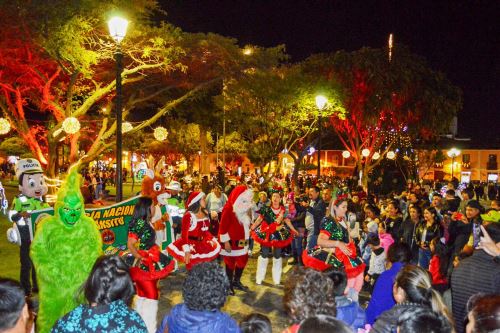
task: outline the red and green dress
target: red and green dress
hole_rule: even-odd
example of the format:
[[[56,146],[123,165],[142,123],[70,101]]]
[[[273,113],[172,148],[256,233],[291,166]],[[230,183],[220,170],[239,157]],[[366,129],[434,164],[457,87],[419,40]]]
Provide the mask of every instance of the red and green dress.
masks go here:
[[[338,248],[324,248],[317,246],[312,249],[304,250],[302,257],[304,265],[320,271],[323,271],[331,267],[344,268],[348,278],[352,278],[364,272],[365,265],[357,253],[355,244],[349,237],[348,230],[339,223],[335,221],[333,217],[325,217],[322,221],[320,233],[326,235],[330,241],[340,241],[345,243],[351,252],[349,257]]]
[[[166,256],[155,242],[156,234],[154,229],[151,224],[139,218],[137,221],[129,226],[128,237],[136,239],[138,243],[138,253],[144,258],[141,262],[137,262],[135,258],[131,255],[126,256],[125,260],[131,267],[129,271],[133,281],[142,280],[156,280],[164,278],[175,268],[175,261]]]
[[[277,210],[269,206],[264,206],[257,212],[262,218],[261,224],[254,230],[251,233],[252,238],[262,246],[267,247],[283,248],[291,244],[293,238],[293,234],[286,224],[282,220],[281,224],[275,222],[279,215],[285,215],[285,206],[280,206]]]

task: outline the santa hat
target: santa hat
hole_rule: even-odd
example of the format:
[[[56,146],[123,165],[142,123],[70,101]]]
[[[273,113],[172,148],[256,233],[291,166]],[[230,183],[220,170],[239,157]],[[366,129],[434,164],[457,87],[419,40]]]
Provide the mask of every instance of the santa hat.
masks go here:
[[[188,208],[194,204],[202,199],[205,195],[205,193],[201,192],[192,192],[189,196],[186,203],[186,208]]]
[[[228,198],[228,202],[232,205],[233,205],[238,197],[244,192],[248,189],[248,187],[244,185],[238,185],[232,190]]]

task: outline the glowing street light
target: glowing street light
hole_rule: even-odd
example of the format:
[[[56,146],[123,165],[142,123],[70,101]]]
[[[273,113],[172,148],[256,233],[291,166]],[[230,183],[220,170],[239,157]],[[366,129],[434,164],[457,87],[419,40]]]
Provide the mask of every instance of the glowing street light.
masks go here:
[[[109,20],[108,24],[110,35],[116,43],[115,59],[116,61],[116,100],[115,104],[116,116],[116,174],[117,178],[116,187],[116,202],[120,202],[122,199],[122,143],[122,80],[121,76],[123,69],[122,61],[123,55],[120,44],[125,37],[128,25],[129,22],[125,19],[120,17],[114,17]]]
[[[461,154],[461,152],[460,150],[455,148],[451,148],[447,153],[447,154],[451,159],[452,157],[452,169],[451,177],[453,180],[454,176],[454,170],[455,158]]]

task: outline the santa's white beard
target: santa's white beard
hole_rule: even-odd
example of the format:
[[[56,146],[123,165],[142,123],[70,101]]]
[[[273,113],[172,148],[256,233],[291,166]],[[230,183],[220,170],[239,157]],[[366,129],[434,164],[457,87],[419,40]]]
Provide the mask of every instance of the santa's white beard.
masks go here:
[[[249,211],[248,210],[246,211],[235,212],[235,214],[239,222],[244,226],[248,228],[250,226],[251,222]]]

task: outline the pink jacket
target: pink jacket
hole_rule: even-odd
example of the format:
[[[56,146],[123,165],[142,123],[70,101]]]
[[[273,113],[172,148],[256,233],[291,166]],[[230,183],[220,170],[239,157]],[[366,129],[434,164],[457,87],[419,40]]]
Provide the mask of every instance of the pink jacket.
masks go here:
[[[392,234],[386,233],[382,234],[379,234],[380,244],[384,249],[384,250],[387,254],[387,252],[390,246],[394,243],[394,240],[391,235]]]

